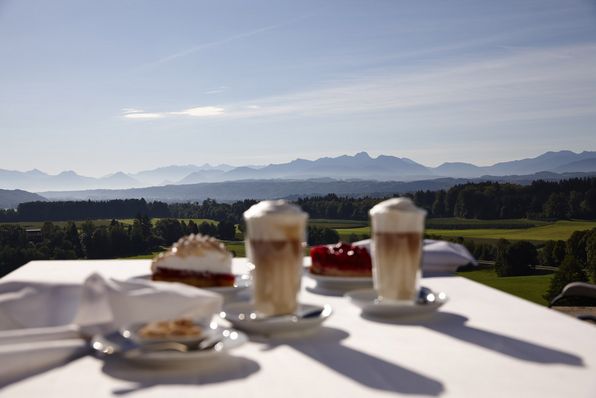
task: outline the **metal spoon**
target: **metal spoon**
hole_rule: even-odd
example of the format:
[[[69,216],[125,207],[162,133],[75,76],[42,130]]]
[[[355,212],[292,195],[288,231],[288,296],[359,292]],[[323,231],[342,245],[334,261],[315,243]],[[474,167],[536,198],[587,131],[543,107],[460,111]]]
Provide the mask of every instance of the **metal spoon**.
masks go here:
[[[264,316],[260,317],[255,315],[253,318],[250,314],[248,318],[254,321],[259,321],[264,322],[281,319],[287,319],[291,321],[295,322],[301,319],[317,318],[327,309],[327,305],[323,307],[316,307],[309,309],[303,311],[295,314],[282,314],[278,315]]]
[[[163,342],[140,344],[128,339],[122,337],[118,332],[107,334],[103,339],[96,339],[92,344],[92,348],[101,355],[121,355],[134,356],[149,352],[166,351],[185,352],[211,350],[221,350],[223,347],[222,338],[218,336],[209,337],[197,343],[189,344],[177,342]]]
[[[444,301],[446,299],[446,295],[443,293],[435,293],[430,289],[425,287],[421,287],[419,293],[416,303],[420,305],[436,304],[436,303]]]

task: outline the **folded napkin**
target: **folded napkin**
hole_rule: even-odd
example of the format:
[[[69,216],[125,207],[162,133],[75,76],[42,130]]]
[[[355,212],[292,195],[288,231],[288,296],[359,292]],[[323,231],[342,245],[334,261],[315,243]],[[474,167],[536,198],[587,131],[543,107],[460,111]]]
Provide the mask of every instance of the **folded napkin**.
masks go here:
[[[422,267],[424,273],[453,273],[461,266],[470,264],[476,266],[478,265],[477,261],[463,245],[446,241],[426,239],[424,241]]]
[[[454,273],[458,267],[469,264],[478,265],[475,259],[463,245],[445,241],[425,239],[423,245],[422,269],[424,274],[435,274]],[[370,253],[370,239],[359,241],[354,243],[355,246],[365,246]]]
[[[126,325],[180,317],[189,317],[200,322],[208,321],[216,313],[220,311],[223,300],[219,294],[176,283],[162,283],[143,280],[121,281],[106,279],[96,273],[87,278],[82,285],[17,282],[0,283],[0,385],[64,362],[85,352],[86,345],[83,338],[98,332],[107,332]]]

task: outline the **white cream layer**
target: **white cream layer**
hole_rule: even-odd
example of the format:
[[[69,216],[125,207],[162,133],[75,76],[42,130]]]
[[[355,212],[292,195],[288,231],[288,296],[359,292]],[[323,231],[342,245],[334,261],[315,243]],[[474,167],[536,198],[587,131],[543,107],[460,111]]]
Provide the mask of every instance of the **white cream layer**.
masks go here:
[[[159,258],[159,260],[152,263],[152,271],[155,271],[156,267],[161,268],[165,268],[177,270],[186,270],[194,272],[206,272],[226,274],[232,274],[232,257],[231,253],[225,253],[214,251],[209,251],[201,256],[182,256],[170,255]]]
[[[304,212],[297,206],[281,200],[275,201],[263,201],[251,207],[244,213],[247,229],[247,238],[255,240],[271,240],[275,241],[292,240],[305,241],[305,233],[308,214]]]
[[[426,210],[416,207],[409,198],[403,197],[399,198],[393,198],[382,202],[374,206],[369,212],[371,219],[373,232],[389,233],[412,232],[423,233],[426,215]]]

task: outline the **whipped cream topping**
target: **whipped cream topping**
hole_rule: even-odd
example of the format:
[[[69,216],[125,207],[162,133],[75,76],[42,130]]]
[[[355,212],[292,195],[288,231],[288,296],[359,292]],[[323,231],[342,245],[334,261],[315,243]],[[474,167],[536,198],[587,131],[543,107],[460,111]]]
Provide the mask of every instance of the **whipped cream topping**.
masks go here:
[[[206,272],[228,274],[232,274],[232,255],[225,247],[223,243],[212,237],[192,234],[178,240],[169,250],[158,255],[152,262],[151,268],[153,273],[158,268],[166,268],[178,270],[186,270],[196,272]]]
[[[262,201],[254,205],[244,213],[247,229],[247,238],[255,240],[269,240],[274,241],[297,240],[304,241],[305,237],[306,223],[308,218],[308,214],[304,212],[297,206],[282,200],[274,201]]]
[[[424,229],[425,218],[427,212],[423,209],[419,208],[407,197],[391,198],[374,206],[369,212],[372,223],[373,232],[389,233],[396,232],[417,232],[422,233]]]

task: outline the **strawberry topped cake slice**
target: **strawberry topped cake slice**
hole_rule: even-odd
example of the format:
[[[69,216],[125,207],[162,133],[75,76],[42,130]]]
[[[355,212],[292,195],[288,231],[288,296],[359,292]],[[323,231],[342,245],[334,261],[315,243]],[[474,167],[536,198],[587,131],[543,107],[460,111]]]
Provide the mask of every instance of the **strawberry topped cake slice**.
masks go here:
[[[153,261],[151,267],[153,281],[179,282],[198,287],[229,287],[234,285],[235,276],[232,272],[232,254],[225,248],[224,244],[215,238],[198,234],[192,234],[177,241],[167,252],[159,254]]]
[[[372,277],[372,264],[370,255],[367,249],[362,246],[358,246],[347,243],[340,242],[335,245],[325,245],[315,246],[311,248],[310,253],[312,264],[310,268],[311,273],[319,275],[349,277]]]

